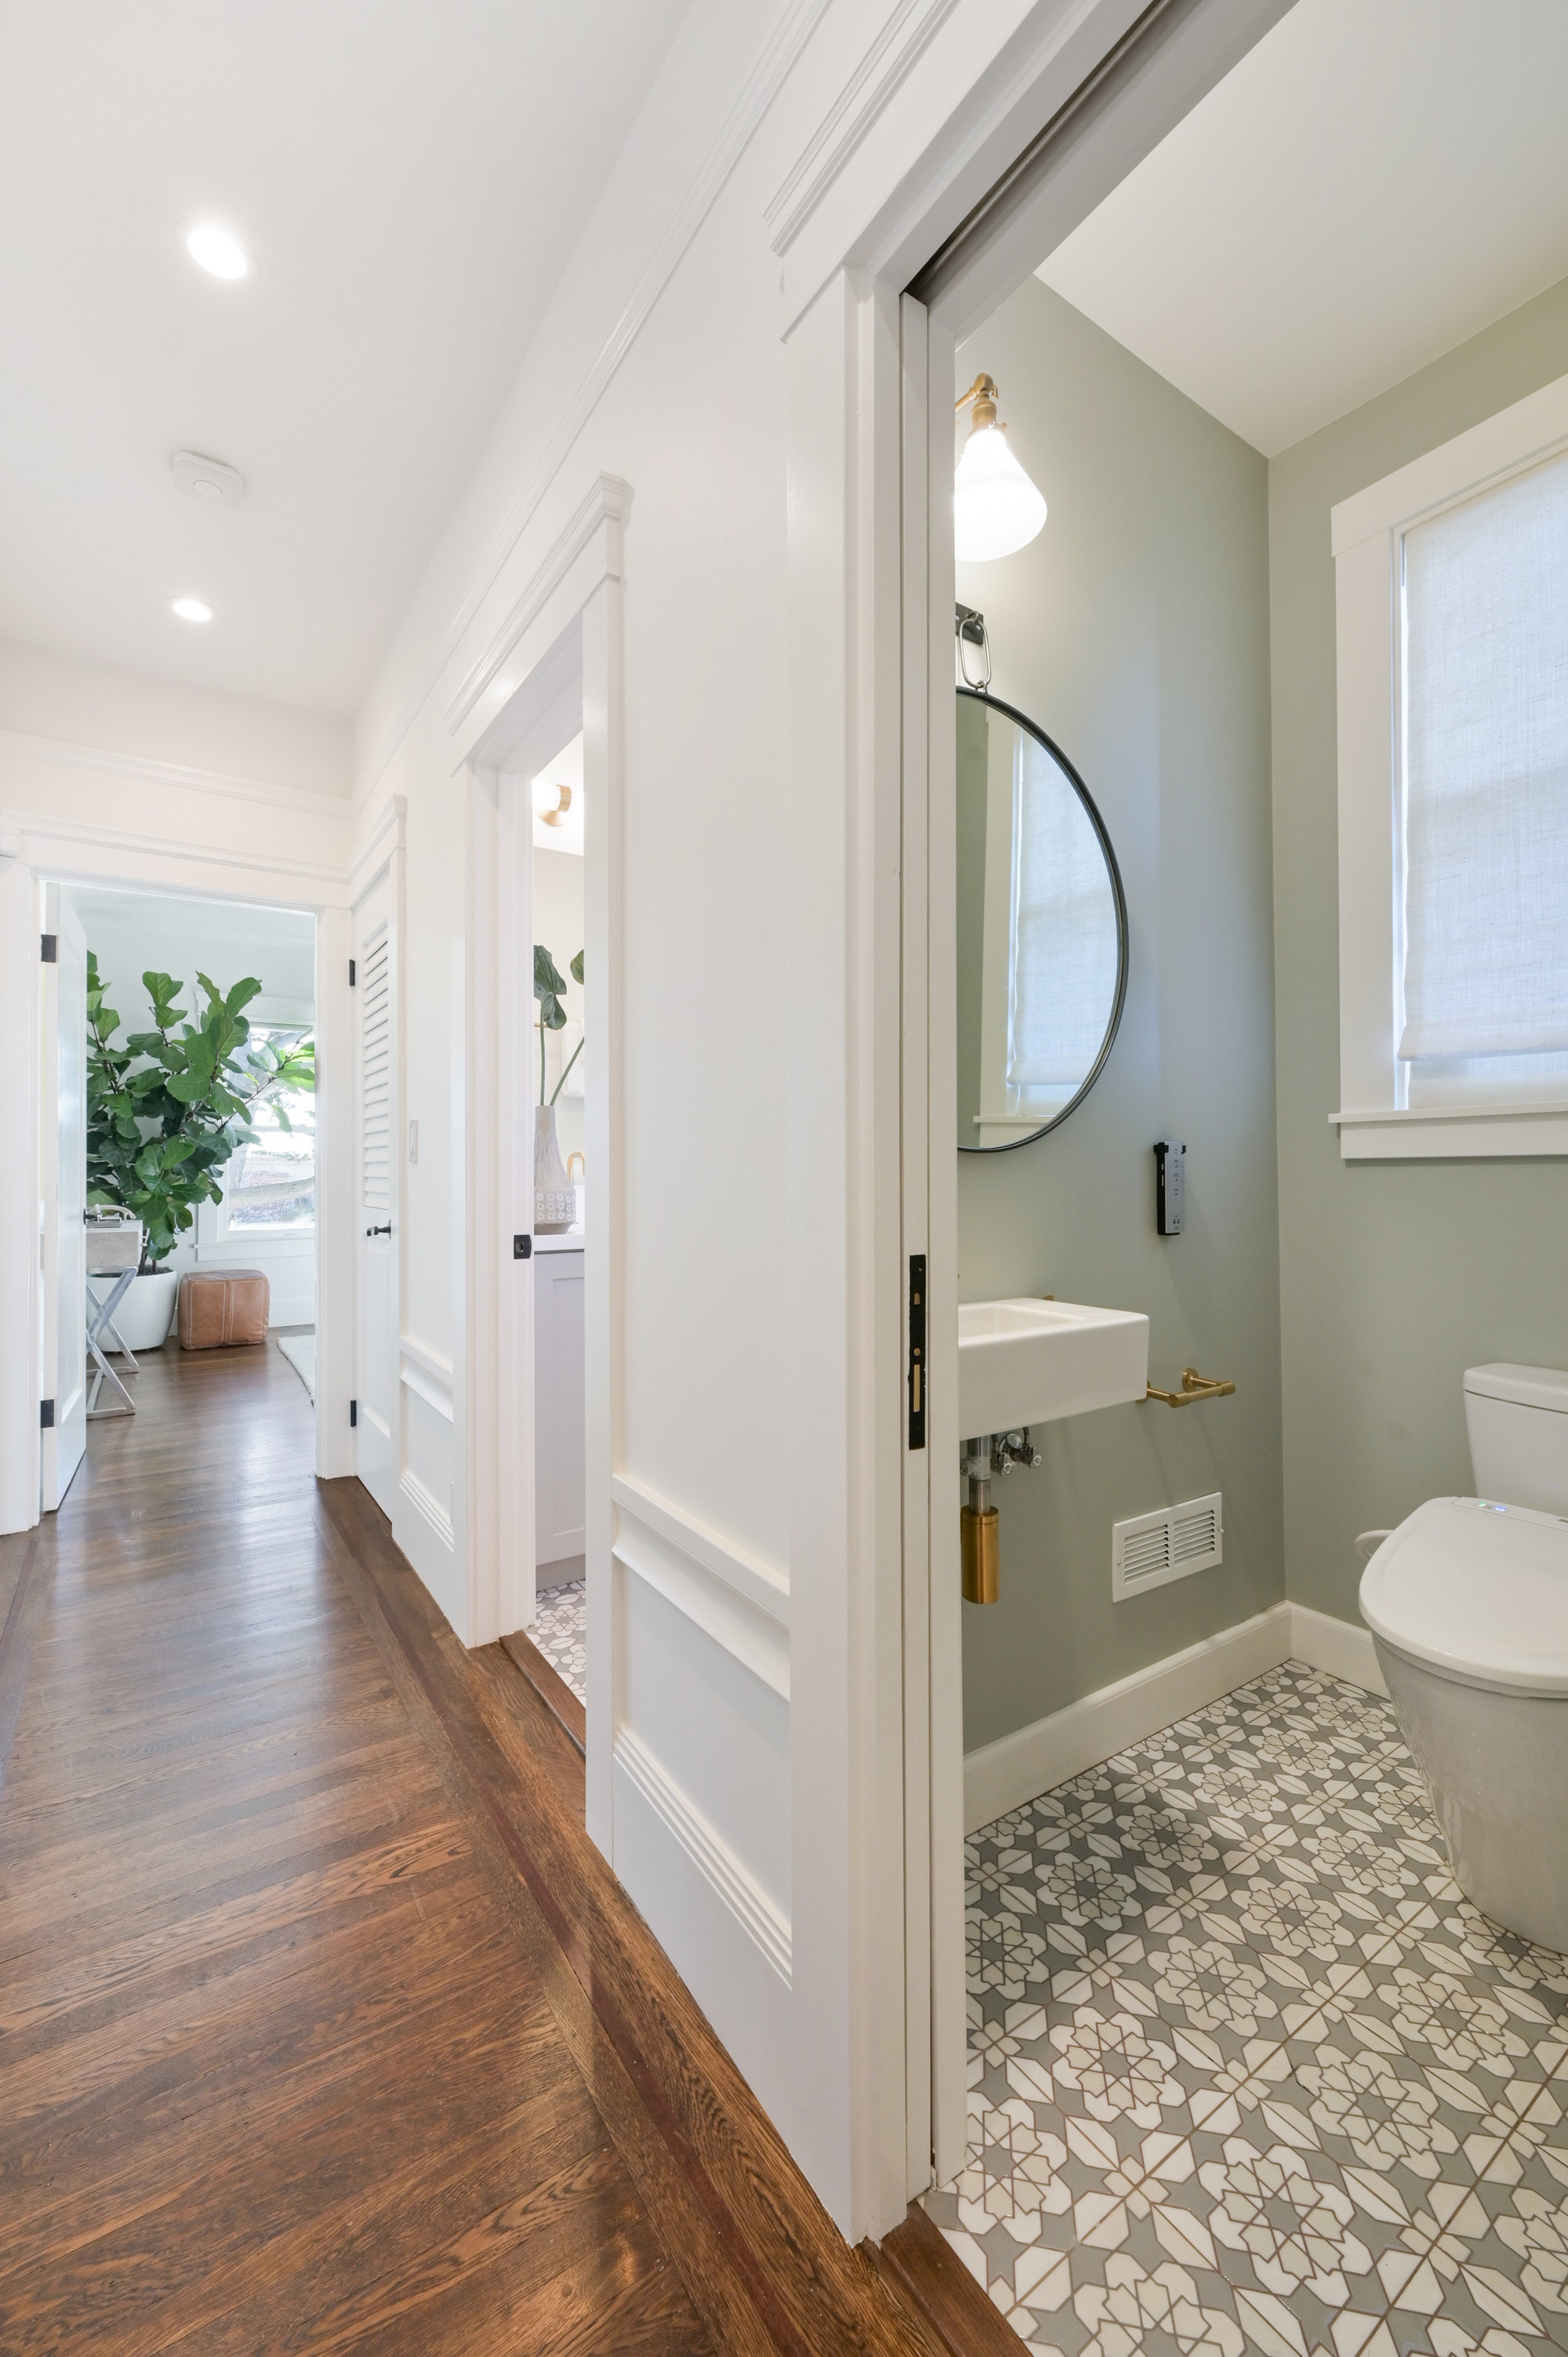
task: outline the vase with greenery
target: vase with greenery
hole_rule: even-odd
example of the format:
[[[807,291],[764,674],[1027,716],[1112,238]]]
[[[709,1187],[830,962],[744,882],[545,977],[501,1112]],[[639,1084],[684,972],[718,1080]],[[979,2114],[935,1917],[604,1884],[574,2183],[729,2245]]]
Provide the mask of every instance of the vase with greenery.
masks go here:
[[[184,985],[164,973],[145,972],[142,980],[152,1004],[153,1029],[132,1033],[116,1045],[121,1022],[91,951],[88,959],[87,1178],[89,1205],[124,1207],[142,1222],[145,1236],[141,1273],[154,1275],[194,1222],[198,1204],[222,1202],[221,1173],[241,1145],[256,1143],[248,1117],[261,1102],[291,1089],[315,1089],[315,1045],[307,1036],[279,1044],[251,1040],[251,1028],[242,1010],[263,987],[255,977],[242,979],[226,995],[203,974],[197,978],[205,1005],[197,1021],[188,1020],[178,1002]],[[273,1114],[285,1130],[291,1125],[280,1102]]]
[[[534,943],[534,995],[540,1009],[540,1093],[536,1112],[534,1163],[534,1229],[541,1233],[559,1233],[570,1230],[576,1222],[576,1195],[562,1160],[556,1131],[555,1107],[565,1081],[583,1049],[581,1039],[547,1098],[546,1033],[564,1029],[568,1018],[564,1002],[566,984],[547,947]],[[583,984],[585,952],[580,950],[570,964],[571,976],[579,985]]]

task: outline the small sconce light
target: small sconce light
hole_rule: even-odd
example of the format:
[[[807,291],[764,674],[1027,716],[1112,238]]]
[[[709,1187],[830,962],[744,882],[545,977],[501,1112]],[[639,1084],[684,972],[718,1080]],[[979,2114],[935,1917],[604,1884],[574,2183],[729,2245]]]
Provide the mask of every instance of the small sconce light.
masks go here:
[[[998,420],[996,383],[983,372],[955,404],[955,412],[971,406],[972,426],[956,470],[954,497],[955,555],[961,561],[985,561],[1016,552],[1034,539],[1044,526],[1047,511],[1045,498],[1011,452],[1004,425]]]
[[[539,779],[533,786],[533,807],[542,823],[556,828],[564,823],[572,803],[572,789],[564,784],[553,785]]]

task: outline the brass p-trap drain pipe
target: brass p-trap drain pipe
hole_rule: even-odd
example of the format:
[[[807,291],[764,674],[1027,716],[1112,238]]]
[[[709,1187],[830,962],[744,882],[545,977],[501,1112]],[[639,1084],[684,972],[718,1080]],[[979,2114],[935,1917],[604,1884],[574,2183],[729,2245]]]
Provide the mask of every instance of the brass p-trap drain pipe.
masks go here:
[[[1041,1454],[1032,1444],[1027,1426],[1014,1432],[974,1438],[967,1443],[963,1463],[969,1487],[969,1501],[961,1512],[961,1591],[965,1600],[980,1604],[994,1603],[999,1598],[999,1514],[990,1497],[993,1476],[1005,1477],[1018,1466],[1034,1467],[1042,1462]]]

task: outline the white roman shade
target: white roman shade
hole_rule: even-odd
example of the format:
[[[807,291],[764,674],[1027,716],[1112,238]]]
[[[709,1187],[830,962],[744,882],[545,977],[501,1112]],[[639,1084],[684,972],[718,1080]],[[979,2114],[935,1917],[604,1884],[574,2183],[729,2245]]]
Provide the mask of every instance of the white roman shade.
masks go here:
[[[1399,1059],[1510,1056],[1568,1049],[1568,456],[1558,456],[1403,533],[1404,1016]]]
[[[1104,1042],[1108,1010],[1115,1001],[1119,942],[1115,903],[1101,845],[1077,790],[1046,748],[1020,729],[1015,752],[1012,948],[1006,1079],[1011,1087],[1076,1086],[1087,1077]]]

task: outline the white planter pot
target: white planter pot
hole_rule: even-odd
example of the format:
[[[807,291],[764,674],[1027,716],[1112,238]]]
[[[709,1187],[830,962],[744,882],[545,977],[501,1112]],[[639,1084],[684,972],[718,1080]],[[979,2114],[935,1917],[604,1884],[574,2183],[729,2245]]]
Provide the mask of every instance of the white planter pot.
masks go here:
[[[179,1284],[178,1271],[168,1271],[135,1276],[113,1316],[114,1328],[132,1354],[160,1347],[166,1339],[175,1317]],[[109,1282],[95,1280],[94,1290],[100,1299],[106,1299]]]

